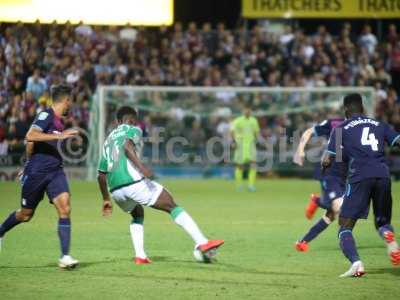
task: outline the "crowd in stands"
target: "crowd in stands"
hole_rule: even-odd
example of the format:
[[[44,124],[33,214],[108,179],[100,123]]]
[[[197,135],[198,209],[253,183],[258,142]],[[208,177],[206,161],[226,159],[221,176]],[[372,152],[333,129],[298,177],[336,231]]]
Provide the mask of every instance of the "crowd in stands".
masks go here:
[[[185,29],[179,22],[172,27],[144,28],[58,24],[17,24],[0,24],[0,155],[23,152],[23,139],[36,113],[51,104],[49,89],[51,85],[65,82],[73,86],[73,107],[66,120],[67,126],[79,126],[84,128],[88,126],[90,102],[98,84],[129,85],[197,86],[300,87],[351,86],[373,86],[377,92],[376,116],[390,123],[400,131],[400,36],[395,24],[390,25],[382,38],[378,39],[368,24],[360,32],[355,32],[349,23],[343,23],[340,34],[334,37],[323,24],[312,34],[306,34],[301,30],[288,25],[281,33],[271,32],[262,27],[228,29],[221,23],[214,28],[207,22],[201,26],[191,22]],[[162,125],[174,129],[175,125],[194,141],[200,144],[211,134],[225,134],[229,126],[228,120],[224,117],[215,121],[211,129],[201,125],[204,120],[192,120],[183,126],[174,124],[174,119],[166,120]],[[283,116],[270,120],[259,120],[266,136],[285,127],[288,120]],[[226,106],[244,104],[239,100],[230,102],[232,97],[225,93],[221,101]],[[155,124],[160,115],[148,113],[145,121],[150,126]],[[255,109],[267,106],[270,99],[260,99],[253,104]]]

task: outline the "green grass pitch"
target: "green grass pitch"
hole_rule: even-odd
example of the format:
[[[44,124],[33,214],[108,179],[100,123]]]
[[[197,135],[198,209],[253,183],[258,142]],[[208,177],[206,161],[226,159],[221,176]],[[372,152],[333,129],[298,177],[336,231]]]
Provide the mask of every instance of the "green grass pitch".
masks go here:
[[[154,264],[139,267],[132,263],[133,252],[128,227],[131,218],[114,206],[114,214],[108,218],[101,217],[101,199],[95,183],[71,182],[73,231],[72,240],[72,254],[81,261],[80,267],[72,271],[61,271],[56,266],[59,250],[56,228],[57,219],[55,210],[44,199],[31,223],[20,225],[7,235],[0,257],[0,299],[246,299],[400,299],[400,269],[392,268],[383,243],[375,232],[372,221],[360,221],[355,232],[360,254],[366,266],[367,276],[357,279],[339,279],[338,275],[347,270],[350,265],[342,255],[337,242],[337,223],[333,224],[320,238],[313,242],[308,253],[297,253],[293,247],[294,242],[303,235],[312,223],[304,218],[304,208],[310,193],[318,190],[318,183],[306,180],[259,180],[257,193],[235,192],[232,182],[220,180],[172,180],[163,182],[173,194],[177,202],[191,214],[208,237],[225,239],[226,243],[218,252],[218,263],[208,265],[195,262],[192,256],[193,243],[182,229],[175,225],[167,214],[147,208],[145,212],[145,247]],[[0,220],[4,219],[10,211],[18,206],[20,189],[18,184],[0,182]],[[393,225],[400,230],[399,209],[400,184],[393,184],[394,205]]]

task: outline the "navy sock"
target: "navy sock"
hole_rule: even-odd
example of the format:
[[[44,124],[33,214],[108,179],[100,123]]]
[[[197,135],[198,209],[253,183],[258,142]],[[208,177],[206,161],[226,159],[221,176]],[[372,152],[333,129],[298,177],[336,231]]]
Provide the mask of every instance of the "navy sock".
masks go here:
[[[310,242],[311,241],[314,239],[323,231],[329,226],[323,218],[321,218],[317,223],[313,225],[307,234],[303,237],[302,241]]]
[[[388,231],[393,232],[394,232],[394,230],[392,226],[393,225],[387,224],[383,226],[381,226],[378,230],[379,234],[384,240],[384,233]]]
[[[0,225],[0,237],[3,237],[5,234],[7,232],[17,225],[21,223],[21,222],[16,219],[16,213],[14,210],[14,212],[10,214],[4,222],[4,223]]]
[[[355,241],[352,232],[352,230],[346,228],[340,227],[339,232],[340,246],[344,255],[349,259],[352,264],[356,261],[360,260],[356,247]]]
[[[68,255],[69,253],[70,244],[71,230],[71,223],[69,218],[60,218],[58,224],[58,234],[60,241],[61,251],[62,255]]]

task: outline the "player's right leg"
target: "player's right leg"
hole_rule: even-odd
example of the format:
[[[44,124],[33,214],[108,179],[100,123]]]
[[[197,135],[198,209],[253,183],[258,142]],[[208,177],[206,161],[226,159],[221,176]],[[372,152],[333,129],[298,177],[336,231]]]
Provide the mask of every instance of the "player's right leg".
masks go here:
[[[240,164],[236,164],[235,167],[235,172],[234,176],[235,178],[235,182],[236,190],[238,191],[242,191],[243,189],[243,182],[244,166]]]
[[[379,234],[385,242],[387,247],[387,251],[390,259],[393,265],[396,266],[400,265],[400,248],[398,244],[395,239],[394,229],[391,224],[392,208],[391,182],[389,178],[381,178],[376,180],[376,184],[373,190],[372,195],[373,207],[375,218],[375,226]]]
[[[222,245],[225,242],[222,240],[208,240],[201,231],[196,223],[186,211],[182,208],[176,205],[171,195],[168,191],[163,188],[162,191],[157,198],[156,202],[151,206],[156,209],[164,211],[170,214],[173,219],[175,223],[182,227],[191,237],[195,243],[195,248],[200,250],[201,252],[205,253]]]
[[[131,211],[132,221],[130,225],[130,232],[133,245],[135,252],[135,258],[134,260],[136,264],[147,264],[151,263],[150,259],[147,256],[144,249],[144,229],[143,225],[144,219],[144,208],[140,205],[136,205],[134,209]]]
[[[344,255],[345,255],[347,259],[351,262],[351,266],[349,270],[339,276],[342,277],[362,277],[365,273],[364,265],[360,259],[356,246],[356,244],[352,232],[357,220],[347,218],[339,217],[339,223],[340,227],[338,236],[340,241],[340,246]]]
[[[237,144],[236,148],[235,148],[233,160],[235,165],[235,169],[234,173],[236,190],[238,191],[242,191],[243,189],[243,178],[245,166],[244,167],[245,162],[243,153],[243,149],[241,144]]]
[[[362,218],[366,219],[368,215],[371,192],[373,178],[359,182],[350,184],[345,194],[339,218],[339,230],[338,235],[342,251],[345,256],[352,264],[349,270],[341,275],[340,277],[356,277],[363,276],[365,273],[364,267],[360,259],[353,234],[353,229],[358,219]]]
[[[326,230],[329,226],[337,217],[340,211],[340,208],[342,204],[343,200],[342,198],[338,198],[333,200],[330,208],[326,212],[310,229],[303,238],[296,242],[295,247],[299,252],[304,252],[308,251],[309,246],[308,244],[313,240],[319,236],[322,232]]]

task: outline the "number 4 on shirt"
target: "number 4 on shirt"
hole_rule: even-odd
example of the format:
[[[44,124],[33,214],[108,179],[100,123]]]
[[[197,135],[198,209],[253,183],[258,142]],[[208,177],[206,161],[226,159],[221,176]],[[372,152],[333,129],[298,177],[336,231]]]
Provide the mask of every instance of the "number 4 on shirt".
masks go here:
[[[378,145],[379,143],[377,139],[376,138],[374,133],[369,133],[370,128],[368,127],[364,127],[362,132],[361,143],[362,145],[367,146],[371,146],[372,151],[378,151]]]

